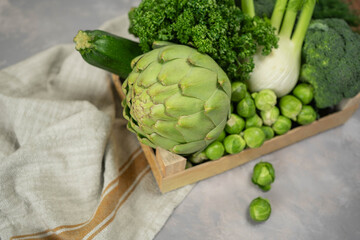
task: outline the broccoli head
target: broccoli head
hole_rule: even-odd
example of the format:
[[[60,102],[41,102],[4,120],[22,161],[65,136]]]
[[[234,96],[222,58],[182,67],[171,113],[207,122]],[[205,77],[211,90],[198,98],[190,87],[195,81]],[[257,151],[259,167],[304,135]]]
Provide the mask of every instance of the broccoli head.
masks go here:
[[[317,108],[323,108],[330,107],[336,105],[344,98],[349,98],[355,96],[360,90],[360,35],[352,31],[348,24],[344,20],[332,18],[333,19],[324,19],[312,21],[309,27],[304,41],[304,45],[302,49],[302,64],[300,76],[300,80],[311,84],[314,88],[314,98]]]
[[[132,9],[129,13],[129,17],[130,23],[129,32],[139,38],[140,44],[144,52],[149,51],[154,41],[158,40],[174,42],[191,46],[195,48],[200,52],[207,54],[213,58],[224,70],[231,80],[246,80],[254,67],[253,56],[261,45],[262,53],[265,55],[270,53],[273,47],[277,46],[278,39],[270,22],[258,17],[253,18],[242,12],[240,8],[236,6],[234,0],[142,0],[138,7]]]

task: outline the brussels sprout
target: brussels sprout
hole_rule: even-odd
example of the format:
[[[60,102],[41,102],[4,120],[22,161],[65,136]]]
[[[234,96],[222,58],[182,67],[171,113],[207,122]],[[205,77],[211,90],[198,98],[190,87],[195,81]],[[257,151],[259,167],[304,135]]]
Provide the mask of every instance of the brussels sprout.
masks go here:
[[[314,108],[309,105],[304,105],[300,113],[298,114],[296,122],[302,125],[304,125],[309,124],[316,120],[317,116],[316,112],[315,112]]]
[[[236,114],[232,113],[226,124],[225,129],[226,132],[230,134],[238,134],[244,129],[245,125],[245,120]]]
[[[270,217],[271,211],[271,206],[269,200],[264,198],[259,197],[255,199],[250,203],[249,210],[250,216],[254,221],[259,222],[265,221]]]
[[[256,148],[261,146],[264,143],[265,139],[265,134],[261,129],[261,128],[256,127],[252,127],[247,129],[243,132],[243,136],[246,143],[248,147],[252,148]]]
[[[246,118],[251,117],[256,114],[256,109],[254,101],[251,97],[245,97],[244,99],[240,101],[237,105],[237,109],[236,109],[239,116],[244,117]]]
[[[185,169],[191,168],[193,166],[191,162],[187,161],[186,164]]]
[[[302,108],[302,104],[301,101],[294,96],[290,95],[286,95],[280,99],[279,105],[282,116],[283,115],[295,121],[296,121],[296,117],[300,112]]]
[[[280,114],[280,111],[278,107],[275,106],[270,109],[271,110],[261,111],[260,114],[263,121],[264,125],[271,126],[278,118]]]
[[[259,91],[255,96],[255,102],[256,108],[262,111],[266,111],[269,110],[275,106],[277,101],[277,97],[274,91],[270,89],[266,89]]]
[[[225,151],[230,154],[233,154],[241,152],[246,146],[246,142],[245,141],[240,135],[236,134],[233,134],[228,136],[224,139],[224,143]]]
[[[274,137],[274,131],[271,127],[267,126],[261,126],[261,130],[265,133],[265,140],[268,140]]]
[[[226,136],[226,133],[224,129],[220,134],[219,137],[215,140],[221,142],[222,142]]]
[[[232,92],[231,97],[231,101],[238,102],[245,98],[247,92],[247,88],[245,83],[241,82],[232,82],[231,86]]]
[[[209,158],[206,156],[205,149],[204,151],[192,154],[189,158],[189,161],[194,164],[199,164],[203,162]]]
[[[299,99],[302,103],[303,104],[309,104],[312,100],[314,96],[314,91],[313,87],[309,84],[305,83],[300,83],[295,87],[293,91],[293,95]]]
[[[267,162],[259,162],[254,166],[252,178],[252,182],[257,185],[263,190],[266,191],[270,190],[271,186],[275,179],[275,172],[273,167],[271,163]]]
[[[254,116],[247,118],[246,119],[245,124],[245,128],[256,127],[261,127],[263,123],[262,119],[256,114]]]
[[[224,155],[225,150],[224,145],[220,142],[216,141],[212,143],[205,149],[205,151],[206,157],[211,160],[216,160],[220,158]]]
[[[291,129],[292,123],[290,119],[284,116],[280,115],[277,120],[273,125],[272,127],[275,133],[279,135],[285,134],[287,132]]]

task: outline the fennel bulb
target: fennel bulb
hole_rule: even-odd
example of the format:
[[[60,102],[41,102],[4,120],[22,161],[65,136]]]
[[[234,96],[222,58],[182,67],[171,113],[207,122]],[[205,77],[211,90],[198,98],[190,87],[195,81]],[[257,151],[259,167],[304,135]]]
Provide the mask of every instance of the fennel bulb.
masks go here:
[[[247,83],[250,91],[255,92],[265,89],[271,89],[276,93],[277,97],[281,97],[291,92],[298,80],[300,71],[301,61],[301,50],[307,29],[311,20],[316,1],[317,0],[277,0],[274,9],[271,19],[271,23],[279,37],[278,48],[273,50],[269,55],[265,56],[261,55],[261,51],[258,51],[254,58],[255,67]],[[298,12],[302,10],[295,29],[293,31]]]

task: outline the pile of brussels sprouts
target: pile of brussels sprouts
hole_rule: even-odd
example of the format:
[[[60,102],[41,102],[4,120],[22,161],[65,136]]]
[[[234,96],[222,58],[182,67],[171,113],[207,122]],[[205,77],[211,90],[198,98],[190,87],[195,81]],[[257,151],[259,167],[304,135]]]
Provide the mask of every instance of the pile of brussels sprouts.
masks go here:
[[[266,141],[278,135],[283,135],[296,126],[309,124],[316,120],[319,116],[310,103],[313,101],[313,87],[306,83],[299,83],[291,93],[278,99],[273,90],[267,89],[252,93],[249,92],[245,84],[241,82],[232,82],[232,96],[231,115],[221,135],[202,152],[193,155],[188,158],[188,167],[202,162],[208,160],[215,160],[220,158],[225,155],[238,153],[247,148],[255,148],[259,147]]]

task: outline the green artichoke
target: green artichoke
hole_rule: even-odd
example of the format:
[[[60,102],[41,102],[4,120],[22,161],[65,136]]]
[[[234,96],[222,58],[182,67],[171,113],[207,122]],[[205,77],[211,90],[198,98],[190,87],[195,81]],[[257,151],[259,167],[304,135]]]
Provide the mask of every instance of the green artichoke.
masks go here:
[[[202,151],[222,133],[230,113],[231,85],[230,81],[225,73],[212,58],[188,46],[172,44],[166,44],[137,57],[131,62],[132,71],[123,84],[123,90],[126,96],[123,104],[125,117],[128,121],[128,129],[136,133],[140,142],[154,148],[158,146],[174,153],[184,155]]]

